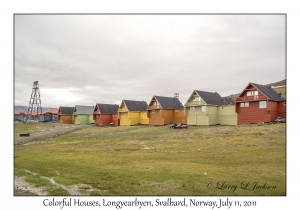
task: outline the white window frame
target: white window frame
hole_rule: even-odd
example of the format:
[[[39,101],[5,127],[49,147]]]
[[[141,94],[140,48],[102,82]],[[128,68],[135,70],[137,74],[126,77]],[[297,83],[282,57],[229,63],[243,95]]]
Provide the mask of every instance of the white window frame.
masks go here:
[[[246,105],[244,103],[240,103],[240,107],[244,107]]]
[[[155,110],[151,110],[150,113],[153,114],[155,113]]]
[[[259,101],[259,108],[267,108],[267,101]],[[264,103],[263,104],[263,102],[264,102]]]
[[[190,112],[191,111],[194,111],[195,109],[195,107],[189,107]]]
[[[206,106],[201,106],[201,110],[202,112],[206,112]]]
[[[249,102],[245,102],[244,108],[245,107],[249,107]]]

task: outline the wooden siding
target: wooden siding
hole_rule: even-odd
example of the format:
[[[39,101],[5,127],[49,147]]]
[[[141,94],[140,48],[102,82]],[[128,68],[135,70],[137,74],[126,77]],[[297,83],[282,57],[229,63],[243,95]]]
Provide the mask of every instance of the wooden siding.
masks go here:
[[[179,124],[179,123],[183,124],[187,124],[187,118],[184,113],[184,110],[182,109],[176,109],[178,110],[174,110],[173,123]]]
[[[58,117],[59,123],[66,124],[74,124],[73,116],[71,115],[58,115]]]
[[[75,124],[89,124],[94,123],[93,116],[94,115],[74,115],[74,120]]]
[[[218,124],[225,125],[237,125],[237,113],[235,111],[235,106],[233,105],[229,105],[225,106],[219,106],[218,109]]]
[[[141,112],[133,112],[127,111],[129,112],[120,112],[119,111],[118,116],[120,120],[120,125],[122,126],[126,126],[142,124],[149,124],[149,118],[147,116],[147,111]],[[126,114],[121,114],[124,113]]]
[[[287,102],[283,101],[279,103],[278,104],[278,117],[285,118],[286,118],[286,103]]]
[[[99,126],[106,126],[110,125],[110,124],[112,121],[112,115],[110,114],[96,114],[94,115],[95,123]]]
[[[162,113],[160,113],[160,110],[155,110],[155,113],[151,113],[152,110],[149,110],[147,114],[149,118],[149,124],[154,125],[164,125],[165,123],[164,116],[163,118]]]
[[[139,115],[140,123],[141,124],[145,124],[143,125],[148,124],[149,124],[149,118],[147,116],[147,111],[142,111],[144,112],[140,112],[140,117]]]
[[[239,103],[236,104],[236,108],[238,116],[238,124],[249,124],[254,123],[269,122],[274,121],[278,118],[276,117],[281,117],[285,118],[285,109],[281,108],[283,107],[283,103],[282,102],[272,101],[268,101],[266,102],[267,106],[266,108],[259,108],[259,101],[254,101],[256,102],[249,102],[249,107],[240,107]]]
[[[108,126],[112,124],[115,126],[118,126],[119,125],[119,121],[118,116],[117,114],[94,114],[95,123],[99,126]]]
[[[268,108],[259,108],[259,102],[257,101],[253,102],[249,102],[249,107],[240,107],[239,103],[235,104],[237,105],[238,123],[239,124],[247,124],[265,122],[269,122],[270,120],[270,115],[267,109]]]
[[[120,121],[118,117],[118,114],[112,114],[111,118],[112,120],[112,122],[111,123],[115,126],[119,126],[120,125]]]

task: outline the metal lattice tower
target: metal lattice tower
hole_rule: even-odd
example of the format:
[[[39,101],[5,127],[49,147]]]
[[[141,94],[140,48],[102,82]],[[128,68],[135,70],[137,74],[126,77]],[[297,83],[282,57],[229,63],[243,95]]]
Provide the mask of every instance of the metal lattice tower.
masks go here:
[[[35,81],[33,84],[32,92],[31,95],[28,108],[27,115],[26,120],[25,118],[25,123],[27,123],[29,119],[30,121],[32,117],[32,112],[36,112],[37,114],[37,120],[40,121],[42,116],[42,112],[41,101],[40,97],[39,86],[38,81]]]

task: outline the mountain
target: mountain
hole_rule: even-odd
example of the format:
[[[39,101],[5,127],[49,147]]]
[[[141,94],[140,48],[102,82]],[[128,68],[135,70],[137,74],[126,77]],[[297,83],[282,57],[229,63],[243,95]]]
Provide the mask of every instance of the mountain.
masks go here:
[[[22,111],[27,113],[28,109],[28,106],[16,106],[15,105],[14,110]],[[42,107],[42,112],[52,109],[58,109],[56,108],[46,107]]]

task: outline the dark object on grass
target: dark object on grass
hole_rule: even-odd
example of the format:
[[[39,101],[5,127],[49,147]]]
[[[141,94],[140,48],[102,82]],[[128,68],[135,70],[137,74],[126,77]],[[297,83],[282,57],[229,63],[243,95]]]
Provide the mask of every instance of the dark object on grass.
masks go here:
[[[173,129],[180,129],[184,128],[187,129],[188,127],[188,125],[182,124],[174,124],[170,125],[170,128]]]
[[[274,121],[277,123],[286,123],[286,118],[283,118],[279,117]]]
[[[30,135],[30,133],[22,133],[21,132],[20,137],[22,136],[26,136],[29,137]]]

